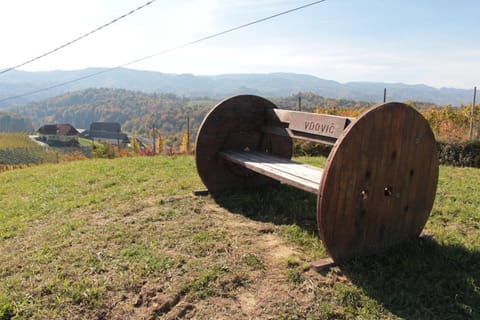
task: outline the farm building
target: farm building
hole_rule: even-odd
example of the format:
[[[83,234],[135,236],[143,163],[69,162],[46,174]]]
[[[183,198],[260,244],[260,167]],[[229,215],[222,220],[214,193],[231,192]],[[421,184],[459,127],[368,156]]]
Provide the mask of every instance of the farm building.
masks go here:
[[[107,122],[95,122],[90,125],[90,129],[85,131],[81,135],[82,137],[96,141],[108,143],[114,145],[125,146],[130,143],[128,137],[126,133],[121,132],[121,127],[119,123]]]
[[[52,141],[64,143],[72,143],[78,142],[78,136],[79,132],[70,124],[48,124],[40,127],[37,131],[40,139],[46,141]]]

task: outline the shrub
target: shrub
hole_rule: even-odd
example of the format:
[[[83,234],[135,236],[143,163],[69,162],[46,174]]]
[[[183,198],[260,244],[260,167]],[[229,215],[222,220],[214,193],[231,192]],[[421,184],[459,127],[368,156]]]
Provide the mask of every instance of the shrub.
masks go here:
[[[329,154],[332,149],[332,146],[328,145],[324,145],[319,143],[304,141],[295,140],[294,143],[294,148],[293,152],[294,156],[319,156],[328,157]]]
[[[463,143],[451,143],[439,142],[438,144],[439,160],[440,164],[447,165],[463,167],[475,167],[480,168],[480,140],[475,142]]]
[[[437,142],[437,147],[440,164],[461,167],[473,167],[480,168],[480,141],[474,142]],[[328,157],[328,156],[333,146],[324,145],[312,142],[298,141],[294,141],[294,156],[319,156]]]

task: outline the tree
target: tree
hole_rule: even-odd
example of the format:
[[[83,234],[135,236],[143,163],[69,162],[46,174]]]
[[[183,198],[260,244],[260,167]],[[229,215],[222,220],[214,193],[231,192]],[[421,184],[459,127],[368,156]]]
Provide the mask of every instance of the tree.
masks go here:
[[[131,141],[131,145],[132,151],[136,154],[140,154],[141,152],[140,144],[138,140],[136,138],[132,138]]]
[[[182,142],[180,148],[180,153],[189,153],[189,136],[188,131],[185,131],[183,135]]]
[[[161,135],[159,133],[156,138],[155,145],[156,154],[163,154],[164,152],[164,141]]]

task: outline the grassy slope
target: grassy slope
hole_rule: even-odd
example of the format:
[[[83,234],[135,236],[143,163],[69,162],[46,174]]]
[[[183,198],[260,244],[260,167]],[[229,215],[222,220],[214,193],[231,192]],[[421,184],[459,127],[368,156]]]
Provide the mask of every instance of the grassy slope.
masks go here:
[[[461,319],[480,317],[480,170],[442,167],[436,203],[426,228],[434,234],[432,239],[415,241],[384,255],[345,263],[322,274],[308,269],[308,262],[326,255],[316,235],[315,196],[287,187],[226,195],[221,198],[191,197],[191,190],[202,188],[191,157],[146,157],[109,160],[92,160],[29,168],[0,174],[0,319],[17,318],[48,318],[117,319],[194,317],[201,318],[289,318],[362,319],[383,318]],[[317,159],[301,159],[314,164],[321,164]]]
[[[3,166],[9,165],[14,166],[22,166],[32,164],[36,164],[48,162],[58,162],[57,154],[53,152],[45,152],[45,150],[33,141],[25,133],[10,133],[0,132],[0,173]]]
[[[24,148],[34,148],[39,146],[29,138],[27,134],[21,133],[10,133],[0,132],[0,149]]]

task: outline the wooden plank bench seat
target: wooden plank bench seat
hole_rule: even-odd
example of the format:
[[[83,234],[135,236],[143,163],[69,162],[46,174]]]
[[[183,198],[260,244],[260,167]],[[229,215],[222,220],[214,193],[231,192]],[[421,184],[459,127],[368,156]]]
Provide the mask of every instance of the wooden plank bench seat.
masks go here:
[[[284,158],[272,155],[264,152],[254,151],[237,151],[229,150],[220,152],[219,153],[220,156],[236,164],[244,167],[268,177],[281,182],[298,188],[317,195],[319,189],[319,185],[323,174],[323,169],[303,164]]]

